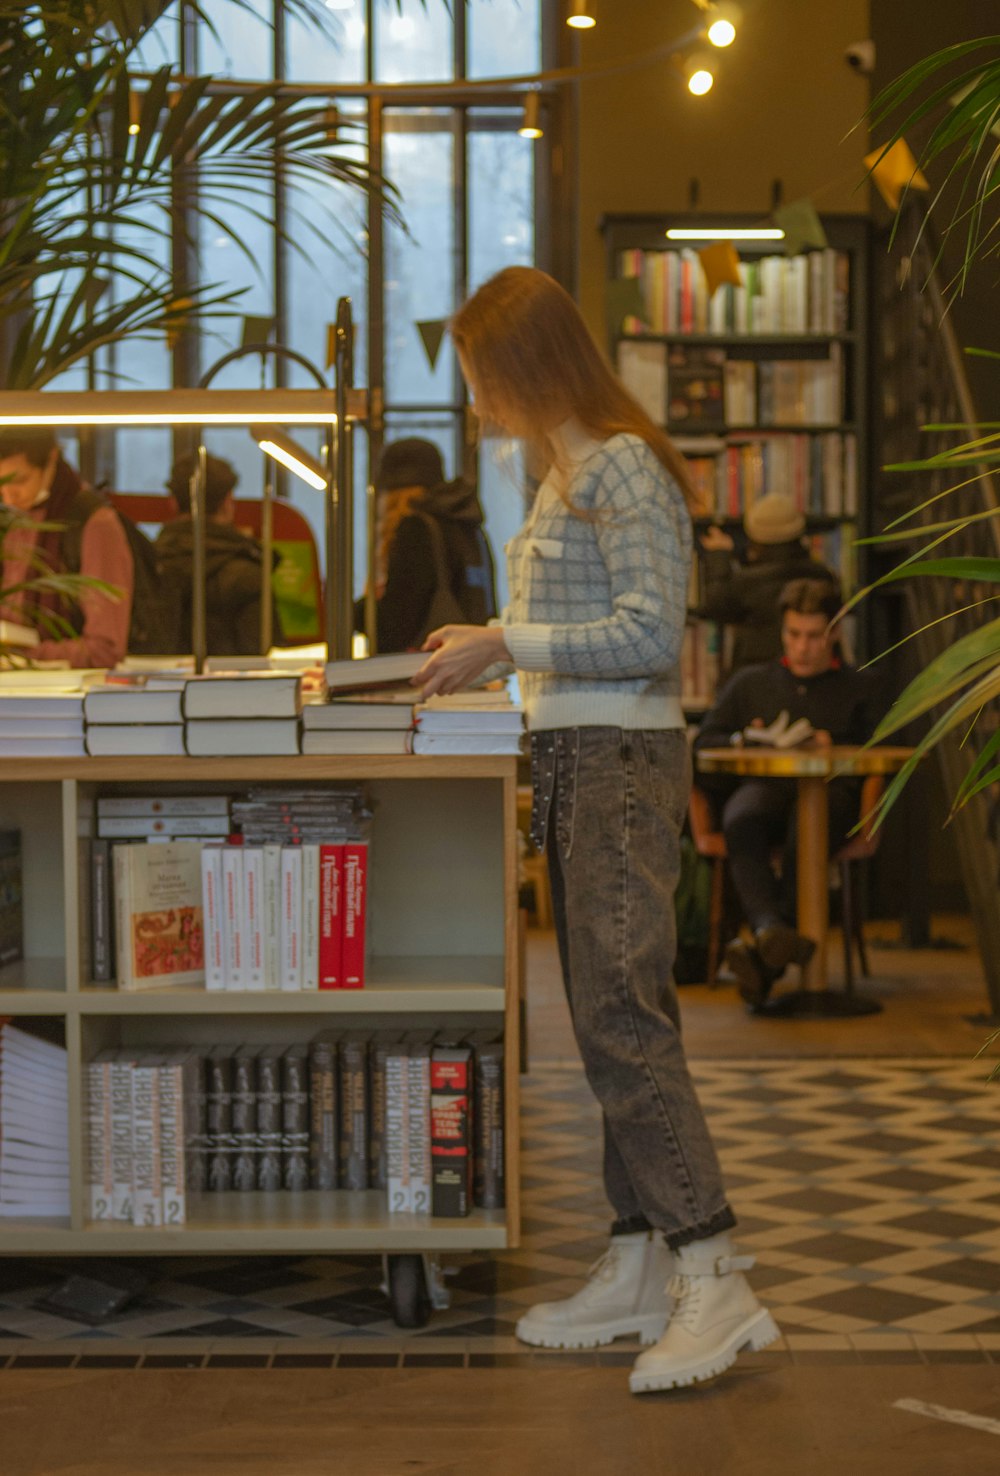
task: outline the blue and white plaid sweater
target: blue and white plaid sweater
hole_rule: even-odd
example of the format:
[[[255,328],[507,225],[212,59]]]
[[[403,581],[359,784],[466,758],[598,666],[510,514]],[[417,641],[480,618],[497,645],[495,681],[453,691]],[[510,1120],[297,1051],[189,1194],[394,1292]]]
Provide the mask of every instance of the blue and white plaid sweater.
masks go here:
[[[561,428],[565,459],[571,464],[568,497],[583,516],[573,513],[559,494],[558,472],[552,471],[540,487],[531,514],[518,534],[506,546],[511,601],[502,614],[506,643],[518,671],[529,726],[532,730],[582,726],[613,726],[628,729],[683,728],[679,669],[687,600],[692,543],[691,523],[681,490],[643,440],[632,434],[619,434],[602,443],[586,439],[579,429]]]

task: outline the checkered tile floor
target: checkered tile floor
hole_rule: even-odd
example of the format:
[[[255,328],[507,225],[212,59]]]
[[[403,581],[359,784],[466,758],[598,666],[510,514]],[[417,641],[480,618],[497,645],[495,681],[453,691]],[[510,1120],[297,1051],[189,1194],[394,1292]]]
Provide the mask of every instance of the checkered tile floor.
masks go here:
[[[1000,1360],[1000,1085],[987,1085],[982,1061],[836,1061],[695,1063],[693,1069],[715,1135],[740,1223],[739,1242],[758,1256],[751,1279],[785,1336],[770,1356],[804,1361]],[[116,1320],[94,1330],[38,1309],[38,1301],[68,1270],[43,1261],[0,1261],[0,1360],[130,1364],[289,1363],[466,1366],[558,1360],[628,1362],[635,1354],[627,1343],[598,1354],[530,1354],[513,1340],[513,1327],[524,1306],[570,1292],[603,1247],[608,1214],[597,1174],[597,1112],[578,1069],[536,1066],[524,1089],[522,1182],[524,1244],[516,1253],[447,1259],[452,1304],[419,1333],[402,1333],[388,1316],[377,1257],[146,1261],[149,1286]]]

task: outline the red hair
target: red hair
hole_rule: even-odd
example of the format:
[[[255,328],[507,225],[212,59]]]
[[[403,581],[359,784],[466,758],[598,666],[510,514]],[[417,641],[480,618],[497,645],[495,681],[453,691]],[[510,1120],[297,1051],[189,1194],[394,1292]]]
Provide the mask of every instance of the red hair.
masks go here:
[[[630,433],[642,438],[681,489],[690,510],[700,510],[683,456],[615,376],[596,346],[572,297],[551,277],[534,267],[507,267],[481,286],[455,315],[450,325],[453,341],[473,385],[478,413],[547,452],[547,461],[556,460],[551,432],[570,417],[601,442],[618,433]]]

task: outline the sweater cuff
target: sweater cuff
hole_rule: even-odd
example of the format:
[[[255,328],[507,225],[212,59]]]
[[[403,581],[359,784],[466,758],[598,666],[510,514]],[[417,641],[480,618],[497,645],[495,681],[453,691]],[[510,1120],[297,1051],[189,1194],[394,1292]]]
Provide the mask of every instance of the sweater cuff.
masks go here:
[[[552,642],[553,628],[549,625],[533,624],[516,624],[504,626],[504,640],[516,667],[526,671],[547,672],[553,670]]]

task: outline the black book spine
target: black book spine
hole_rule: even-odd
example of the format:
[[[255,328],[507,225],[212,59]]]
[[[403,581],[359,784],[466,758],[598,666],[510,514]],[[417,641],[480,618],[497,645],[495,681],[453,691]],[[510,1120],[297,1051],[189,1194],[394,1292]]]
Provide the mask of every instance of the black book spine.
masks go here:
[[[114,972],[113,962],[114,956],[111,933],[112,910],[111,906],[110,845],[108,839],[94,839],[91,843],[91,976],[94,982],[107,982],[112,979]]]
[[[233,1057],[213,1052],[208,1061],[207,1078],[207,1125],[208,1189],[215,1192],[231,1191],[233,1163],[232,1126]]]
[[[477,1046],[475,1052],[474,1128],[476,1149],[474,1167],[474,1202],[478,1208],[497,1209],[505,1207],[504,1130],[504,1049],[502,1041]]]
[[[254,1052],[241,1050],[234,1058],[232,1125],[234,1148],[232,1187],[241,1192],[252,1192],[257,1186],[256,1159],[257,1135],[256,1061]]]
[[[258,1089],[257,1106],[257,1187],[262,1190],[280,1190],[282,1186],[282,1162],[281,1141],[282,1131],[281,1060],[280,1053],[266,1050],[257,1059],[257,1085]]]
[[[431,1061],[431,1124],[432,1214],[437,1217],[463,1217],[469,1214],[472,1196],[472,1120],[473,1066],[471,1049],[467,1048],[434,1050]]]
[[[393,1043],[398,1037],[383,1036],[372,1039],[369,1049],[369,1092],[370,1114],[369,1149],[369,1186],[374,1189],[385,1190],[387,1185],[386,1124],[386,1060]]]
[[[308,1063],[307,1047],[294,1045],[281,1057],[282,1075],[282,1163],[283,1185],[286,1190],[302,1190],[309,1188],[309,1130]]]
[[[340,1148],[339,1175],[341,1188],[353,1190],[368,1188],[368,1133],[367,1040],[347,1037],[341,1042],[340,1057]]]
[[[207,1102],[205,1073],[206,1063],[204,1058],[193,1051],[183,1062],[183,1122],[185,1183],[187,1194],[193,1196],[203,1193],[207,1186]]]
[[[310,1052],[310,1137],[309,1142],[310,1186],[317,1189],[335,1189],[338,1183],[337,1078],[337,1046],[329,1040],[318,1040],[313,1043]]]

